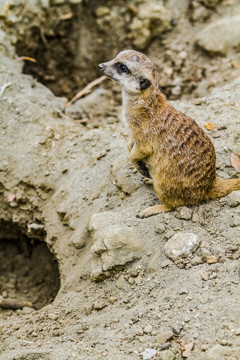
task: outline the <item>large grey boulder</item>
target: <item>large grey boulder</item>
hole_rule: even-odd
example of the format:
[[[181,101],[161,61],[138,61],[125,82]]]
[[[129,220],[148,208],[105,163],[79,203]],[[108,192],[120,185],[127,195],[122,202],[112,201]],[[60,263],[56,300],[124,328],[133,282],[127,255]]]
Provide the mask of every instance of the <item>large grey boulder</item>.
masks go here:
[[[240,15],[235,15],[235,16],[223,18],[212,23],[208,25],[197,35],[196,39],[196,43],[202,48],[211,54],[217,54],[226,55],[230,50],[234,49],[238,50],[240,47]]]

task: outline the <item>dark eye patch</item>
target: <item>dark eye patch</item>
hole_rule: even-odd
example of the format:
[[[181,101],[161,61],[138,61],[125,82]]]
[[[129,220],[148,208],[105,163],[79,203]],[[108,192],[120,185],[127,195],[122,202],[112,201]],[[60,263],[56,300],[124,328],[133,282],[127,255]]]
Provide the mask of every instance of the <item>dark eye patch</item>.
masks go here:
[[[151,84],[150,80],[147,79],[142,77],[139,77],[139,81],[140,89],[143,90],[147,89]]]
[[[124,73],[129,74],[130,72],[130,71],[126,65],[122,63],[118,63],[115,65],[118,73],[120,74]]]

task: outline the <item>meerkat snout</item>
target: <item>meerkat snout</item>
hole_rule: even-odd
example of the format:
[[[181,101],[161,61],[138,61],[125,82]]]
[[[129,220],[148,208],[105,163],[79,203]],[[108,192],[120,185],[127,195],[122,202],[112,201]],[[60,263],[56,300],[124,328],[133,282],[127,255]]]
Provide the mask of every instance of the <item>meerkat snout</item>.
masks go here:
[[[104,63],[100,63],[99,65],[98,63],[98,67],[100,71],[103,71],[104,69]]]

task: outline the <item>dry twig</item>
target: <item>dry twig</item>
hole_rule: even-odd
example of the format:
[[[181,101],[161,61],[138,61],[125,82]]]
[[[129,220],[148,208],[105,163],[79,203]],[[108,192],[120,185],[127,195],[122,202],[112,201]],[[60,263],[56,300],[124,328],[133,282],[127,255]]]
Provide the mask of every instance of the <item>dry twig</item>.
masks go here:
[[[98,85],[99,84],[104,81],[104,80],[108,78],[105,76],[100,76],[102,77],[98,78],[91,82],[85,87],[76,94],[65,106],[66,107],[70,106],[70,105],[83,96],[89,94],[94,86]]]
[[[34,63],[38,61],[34,58],[27,56],[21,56],[17,58],[17,61],[21,61],[24,60],[32,62],[34,62]]]
[[[32,307],[32,303],[30,302],[15,299],[7,298],[3,298],[1,295],[0,297],[0,308],[5,309],[11,309],[15,310],[20,309],[24,307]]]

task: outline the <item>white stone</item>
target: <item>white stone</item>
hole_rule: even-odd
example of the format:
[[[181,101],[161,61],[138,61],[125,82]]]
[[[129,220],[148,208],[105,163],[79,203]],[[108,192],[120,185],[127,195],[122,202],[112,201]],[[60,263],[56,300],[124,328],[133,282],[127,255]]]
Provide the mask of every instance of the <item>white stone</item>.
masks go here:
[[[141,353],[142,357],[143,355],[143,360],[147,360],[151,359],[156,355],[157,351],[158,350],[152,349],[147,348],[144,352]]]
[[[198,236],[192,233],[182,233],[180,232],[171,237],[165,245],[165,252],[167,256],[173,260],[175,260],[178,258],[182,257],[186,257],[190,255],[196,250],[199,245],[200,241],[199,242]]]

